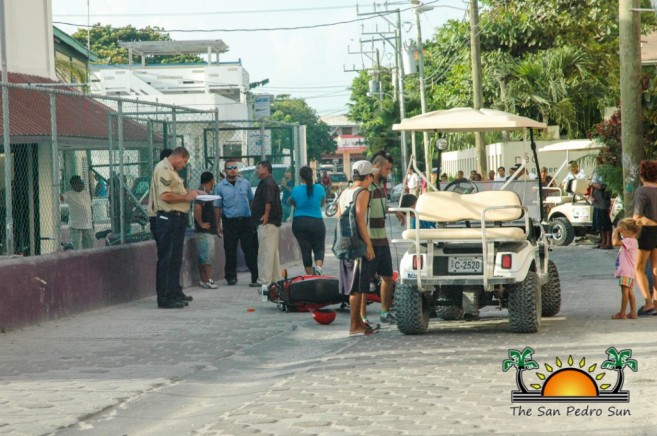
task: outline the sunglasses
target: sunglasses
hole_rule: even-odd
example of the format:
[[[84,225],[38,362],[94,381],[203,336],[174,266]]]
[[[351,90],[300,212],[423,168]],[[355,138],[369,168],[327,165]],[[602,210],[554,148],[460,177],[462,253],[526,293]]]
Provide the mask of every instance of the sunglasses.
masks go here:
[[[228,170],[233,170],[237,169],[237,166],[233,165],[234,166],[226,166],[225,169]]]

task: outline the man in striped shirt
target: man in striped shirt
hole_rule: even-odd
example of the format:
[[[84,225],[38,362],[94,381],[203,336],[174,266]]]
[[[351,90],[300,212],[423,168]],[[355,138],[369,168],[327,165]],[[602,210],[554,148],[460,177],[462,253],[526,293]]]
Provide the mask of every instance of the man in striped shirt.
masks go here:
[[[377,274],[381,279],[380,295],[381,299],[381,309],[380,318],[381,322],[393,324],[397,322],[396,317],[390,312],[393,284],[392,280],[393,268],[389,243],[385,228],[387,207],[385,183],[392,169],[393,159],[389,152],[379,151],[372,157],[373,175],[373,181],[369,188],[370,193],[369,226],[369,232],[375,256],[373,260],[363,260],[362,276],[374,279]],[[366,305],[363,303],[361,315],[366,323]]]

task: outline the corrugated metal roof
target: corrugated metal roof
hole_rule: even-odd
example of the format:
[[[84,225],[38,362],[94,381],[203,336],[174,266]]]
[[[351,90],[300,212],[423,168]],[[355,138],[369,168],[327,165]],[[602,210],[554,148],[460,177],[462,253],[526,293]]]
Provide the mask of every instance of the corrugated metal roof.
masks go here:
[[[56,95],[57,133],[59,137],[83,138],[108,141],[108,114],[116,114],[115,110],[89,97],[58,94]],[[10,134],[14,143],[16,137],[51,137],[51,124],[50,101],[49,93],[36,89],[9,88]],[[131,120],[124,119],[123,128],[125,141],[147,141],[147,131],[145,127]],[[9,83],[28,84],[59,83],[47,78],[17,73],[9,73]],[[0,135],[4,132],[0,122]],[[62,88],[68,91],[76,91],[71,88]],[[0,104],[0,120],[2,115],[2,108]],[[114,127],[114,135],[116,135],[116,127]]]

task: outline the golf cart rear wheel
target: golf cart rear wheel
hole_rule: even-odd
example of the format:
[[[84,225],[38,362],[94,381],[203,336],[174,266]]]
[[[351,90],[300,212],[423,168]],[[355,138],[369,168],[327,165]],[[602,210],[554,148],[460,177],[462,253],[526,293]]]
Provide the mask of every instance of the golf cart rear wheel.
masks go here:
[[[549,224],[549,231],[553,236],[553,241],[555,245],[560,246],[566,246],[570,244],[574,240],[575,236],[575,231],[573,227],[566,217],[559,217],[552,220]]]
[[[556,315],[560,311],[561,297],[560,281],[557,268],[553,261],[548,261],[548,282],[542,286],[542,316],[549,317]]]
[[[528,271],[524,281],[509,286],[508,302],[509,322],[512,331],[519,333],[533,333],[539,331],[542,310],[541,309],[541,299],[540,290],[536,273],[533,271]]]
[[[423,297],[417,286],[405,284],[398,284],[395,290],[394,301],[396,310],[398,330],[404,334],[411,335],[424,334],[428,329],[430,310],[429,303]]]
[[[455,320],[459,320],[463,318],[463,311],[462,307],[454,306],[436,306],[435,311],[437,316],[442,319],[448,321]]]

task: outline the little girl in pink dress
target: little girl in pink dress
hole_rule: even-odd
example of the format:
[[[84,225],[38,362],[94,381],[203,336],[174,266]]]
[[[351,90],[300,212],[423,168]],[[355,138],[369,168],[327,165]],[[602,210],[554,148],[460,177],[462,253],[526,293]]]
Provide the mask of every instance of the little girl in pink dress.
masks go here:
[[[616,261],[616,268],[615,275],[619,280],[619,284],[621,288],[622,296],[620,311],[612,316],[612,319],[637,319],[636,304],[634,293],[635,268],[638,252],[638,243],[637,238],[640,232],[641,228],[632,218],[626,218],[621,220],[612,235],[612,245],[620,248]],[[629,301],[630,311],[625,313]]]

